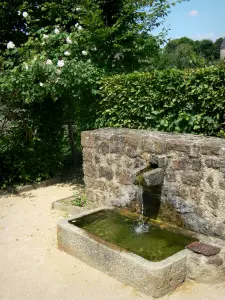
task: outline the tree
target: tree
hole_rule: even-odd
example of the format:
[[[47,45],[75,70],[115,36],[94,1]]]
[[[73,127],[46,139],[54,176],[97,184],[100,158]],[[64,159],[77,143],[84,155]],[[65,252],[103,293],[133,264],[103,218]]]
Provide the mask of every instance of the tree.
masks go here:
[[[221,38],[218,38],[214,43],[214,59],[216,60],[220,59],[220,50],[223,40],[222,36]]]
[[[160,56],[159,68],[168,68],[173,67],[181,69],[199,67],[214,63],[219,59],[220,55],[220,49],[223,39],[224,38],[218,38],[213,44],[213,41],[205,39],[203,40],[199,40],[195,41],[191,39],[186,37],[182,37],[182,38],[169,41],[163,49]]]
[[[212,40],[206,39],[202,39],[204,40],[196,41],[195,42],[195,46],[197,54],[204,58],[209,62],[213,62],[214,60],[214,45]]]

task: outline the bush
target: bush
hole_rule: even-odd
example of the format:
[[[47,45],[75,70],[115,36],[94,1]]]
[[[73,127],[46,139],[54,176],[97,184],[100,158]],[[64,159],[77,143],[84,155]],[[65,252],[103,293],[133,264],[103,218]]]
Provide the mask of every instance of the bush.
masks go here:
[[[161,71],[155,71],[151,73],[135,73],[124,75],[120,75],[104,78],[101,83],[100,94],[101,98],[99,114],[97,122],[97,127],[121,127],[149,129],[171,132],[172,131],[225,137],[225,117],[224,113],[225,95],[225,65],[219,65],[206,68],[182,71],[173,69]]]

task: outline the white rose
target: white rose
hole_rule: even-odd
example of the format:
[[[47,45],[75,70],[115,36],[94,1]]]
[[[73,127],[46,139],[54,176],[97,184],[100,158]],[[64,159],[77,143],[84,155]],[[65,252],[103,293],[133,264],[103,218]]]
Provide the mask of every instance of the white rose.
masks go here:
[[[68,44],[72,44],[72,41],[69,36],[68,38],[67,36],[66,41]]]
[[[7,43],[7,49],[14,49],[15,48],[15,44],[11,41]]]
[[[54,30],[55,34],[59,34],[60,32],[58,28],[57,28]]]
[[[48,39],[50,37],[48,35],[44,34],[43,37],[43,39]]]
[[[25,70],[28,70],[29,68],[27,63],[24,63],[24,66]]]
[[[41,82],[38,84],[42,87],[43,87],[43,83]]]
[[[66,56],[70,56],[72,54],[68,51],[65,51],[64,54]]]
[[[61,68],[64,67],[65,63],[64,64],[64,60],[58,60],[57,66]]]
[[[81,10],[80,6],[79,8],[78,6],[76,9],[77,12]]]
[[[82,26],[78,26],[78,30],[82,30],[84,28]]]
[[[88,54],[87,51],[82,51],[82,54],[85,56]]]
[[[22,12],[24,13],[22,14],[24,18],[27,18],[28,17],[28,13],[25,11],[26,12]]]
[[[52,60],[48,59],[46,62],[46,65],[52,65],[52,63],[53,65]]]

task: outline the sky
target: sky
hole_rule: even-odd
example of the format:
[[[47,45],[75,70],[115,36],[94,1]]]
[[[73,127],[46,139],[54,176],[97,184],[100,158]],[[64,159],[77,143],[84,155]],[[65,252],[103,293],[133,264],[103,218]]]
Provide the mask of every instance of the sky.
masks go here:
[[[210,39],[214,41],[220,37],[225,37],[225,0],[190,0],[187,2],[183,2],[179,4],[172,8],[172,13],[168,16],[168,20],[166,23],[171,29],[168,34],[168,37],[173,39],[182,37],[186,36],[195,40],[206,39]]]

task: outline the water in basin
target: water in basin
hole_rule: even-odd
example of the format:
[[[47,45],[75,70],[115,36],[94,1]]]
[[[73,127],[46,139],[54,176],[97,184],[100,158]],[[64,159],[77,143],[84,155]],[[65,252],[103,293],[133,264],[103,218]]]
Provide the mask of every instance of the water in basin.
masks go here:
[[[104,210],[73,220],[69,220],[70,223],[83,229],[107,242],[111,243],[136,254],[144,258],[154,262],[162,260],[184,249],[189,244],[194,241],[194,239],[159,227],[150,223],[146,227],[148,230],[141,231],[141,235],[137,230],[137,222],[134,217],[128,216],[120,213],[120,212],[112,210]]]

